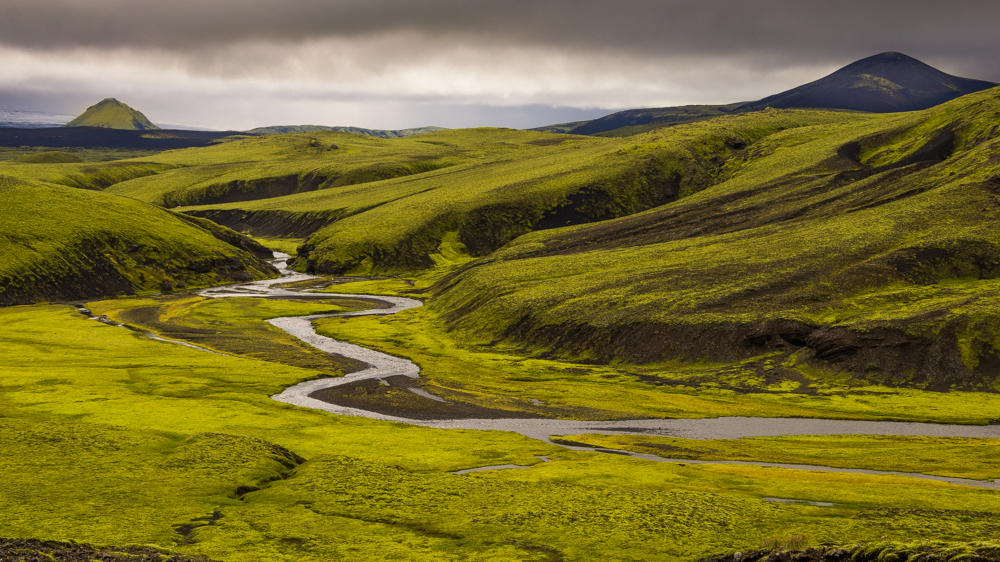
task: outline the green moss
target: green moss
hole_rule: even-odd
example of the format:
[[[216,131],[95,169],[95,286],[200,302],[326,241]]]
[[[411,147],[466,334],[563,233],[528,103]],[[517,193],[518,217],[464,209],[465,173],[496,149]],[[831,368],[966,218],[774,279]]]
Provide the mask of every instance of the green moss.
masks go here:
[[[736,440],[698,440],[657,437],[578,435],[564,439],[597,447],[634,451],[670,458],[705,460],[727,460],[812,465],[887,471],[910,472],[971,479],[992,480],[1000,478],[1000,466],[995,462],[994,453],[998,441],[994,439],[980,439],[880,436],[796,436],[747,438]]]
[[[161,292],[166,288],[206,286],[239,279],[261,279],[273,275],[271,268],[258,258],[217,238],[212,232],[150,205],[107,194],[19,180],[0,175],[0,212],[5,217],[0,229],[0,304],[17,304],[50,300],[67,300],[104,295]]]
[[[740,361],[781,347],[797,349],[808,334],[847,350],[833,361],[815,350],[790,362],[791,350],[782,361],[806,377],[848,375],[858,380],[922,388],[944,384],[985,391],[997,386],[996,370],[984,366],[994,360],[998,318],[994,295],[1000,260],[995,194],[1000,165],[995,156],[1000,140],[992,119],[1000,102],[994,89],[923,112],[881,116],[840,114],[838,122],[790,129],[764,137],[716,170],[717,185],[656,209],[605,222],[525,234],[492,255],[439,282],[429,303],[463,339],[504,342],[569,358],[642,363],[670,360]],[[882,337],[913,346],[898,358],[888,351],[865,355],[871,340]],[[919,152],[954,133],[953,152],[942,162],[938,152]],[[928,160],[894,168],[918,153]],[[945,358],[934,364],[932,347],[944,348]],[[855,148],[871,167],[852,159]]]
[[[930,537],[980,541],[993,535],[1000,493],[913,479],[713,465],[687,466],[654,463],[611,455],[572,452],[508,433],[439,430],[332,415],[282,404],[267,398],[285,386],[316,376],[316,371],[243,358],[214,355],[145,339],[129,331],[90,321],[65,306],[0,309],[0,321],[10,329],[0,349],[4,369],[0,383],[0,460],[8,485],[0,488],[0,534],[69,539],[105,544],[153,543],[222,560],[275,560],[384,559],[387,554],[403,559],[547,560],[640,559],[689,560],[724,551],[749,551],[767,537],[801,534],[818,543]],[[255,317],[307,312],[317,305],[271,302],[239,313]],[[177,308],[167,315],[232,321],[236,309]],[[90,304],[93,310],[138,310],[160,301],[148,299]],[[451,475],[447,471],[506,463],[534,466],[530,469]],[[834,502],[833,509],[762,501],[768,497]]]

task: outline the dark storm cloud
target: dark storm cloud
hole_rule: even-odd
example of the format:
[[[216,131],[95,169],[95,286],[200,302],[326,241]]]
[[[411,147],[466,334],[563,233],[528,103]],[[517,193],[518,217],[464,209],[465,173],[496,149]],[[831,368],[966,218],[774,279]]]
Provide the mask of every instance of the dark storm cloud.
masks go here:
[[[698,58],[740,56],[762,69],[784,65],[841,63],[886,50],[898,50],[927,60],[955,61],[958,71],[988,79],[1000,79],[996,24],[1000,19],[1000,3],[989,0],[842,0],[835,2],[811,0],[758,0],[754,1],[668,0],[597,1],[593,0],[419,0],[372,1],[346,0],[5,0],[0,5],[0,45],[35,50],[91,48],[155,50],[183,53],[229,45],[262,42],[289,44],[315,39],[374,37],[405,32],[423,38],[421,50],[431,45],[441,49],[467,44],[491,47],[543,48],[576,57],[592,53],[623,55],[644,59],[686,57],[696,64]],[[395,43],[390,49],[406,49]],[[392,55],[375,52],[372,57]]]

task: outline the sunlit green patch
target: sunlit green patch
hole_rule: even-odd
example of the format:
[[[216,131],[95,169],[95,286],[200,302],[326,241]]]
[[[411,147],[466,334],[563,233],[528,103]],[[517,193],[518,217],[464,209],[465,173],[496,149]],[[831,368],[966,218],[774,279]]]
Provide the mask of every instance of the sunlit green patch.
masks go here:
[[[875,385],[857,379],[802,375],[804,383],[795,379],[767,384],[763,370],[773,358],[765,356],[743,363],[674,361],[640,365],[617,362],[605,365],[545,358],[545,354],[508,343],[495,343],[464,339],[465,333],[447,331],[435,312],[426,306],[389,317],[335,318],[318,320],[315,324],[321,334],[408,358],[420,365],[422,375],[431,383],[426,388],[441,396],[488,407],[529,411],[558,417],[601,418],[677,417],[690,418],[725,416],[803,417],[985,424],[997,418],[995,394],[959,392],[941,393]],[[815,395],[797,392],[806,383]],[[546,403],[542,406],[531,403],[532,399]]]
[[[296,256],[296,250],[303,242],[303,240],[294,238],[273,238],[254,236],[254,239],[261,244],[266,247],[273,250],[285,253],[291,256]]]
[[[661,464],[597,453],[577,453],[509,433],[441,430],[332,415],[277,403],[267,397],[290,384],[317,376],[314,370],[202,352],[146,339],[132,332],[92,321],[64,306],[0,309],[0,320],[6,329],[0,360],[5,366],[0,381],[0,462],[10,485],[0,489],[0,509],[10,517],[0,518],[0,534],[84,540],[101,544],[152,543],[221,560],[379,560],[387,553],[405,560],[550,560],[637,559],[690,560],[714,553],[754,549],[764,537],[801,534],[818,543],[929,537],[979,541],[994,534],[1000,493],[912,479],[729,466]],[[197,299],[135,300],[90,304],[96,310],[140,310],[153,304],[181,318],[216,315],[226,322],[308,310],[300,303],[206,305]],[[503,464],[534,465],[529,469],[451,475],[452,470]],[[835,503],[833,508],[773,503],[764,497]]]
[[[649,436],[600,435],[589,434],[557,438],[595,447],[639,452],[669,458],[708,460],[755,461],[774,463],[812,465],[885,471],[909,472],[970,479],[994,480],[1000,478],[1000,462],[996,454],[1000,439],[939,438],[865,435],[754,437],[735,440],[704,440]]]

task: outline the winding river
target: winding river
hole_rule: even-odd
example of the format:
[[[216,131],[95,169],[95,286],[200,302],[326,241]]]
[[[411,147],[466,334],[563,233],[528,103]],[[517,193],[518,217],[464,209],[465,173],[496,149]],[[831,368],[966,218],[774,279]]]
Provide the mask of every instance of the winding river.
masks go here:
[[[311,324],[316,319],[340,316],[389,315],[423,305],[420,301],[407,298],[350,294],[322,293],[323,298],[362,298],[382,304],[384,308],[310,316],[274,318],[267,322],[320,350],[362,361],[370,367],[343,377],[312,380],[289,387],[271,398],[281,402],[341,414],[443,429],[494,430],[514,432],[550,443],[550,437],[588,433],[667,436],[691,439],[734,439],[753,436],[829,435],[856,434],[910,436],[984,438],[1000,438],[1000,426],[983,426],[815,419],[726,417],[709,419],[653,419],[614,421],[585,421],[550,419],[489,419],[413,420],[333,404],[310,397],[316,391],[369,379],[381,380],[395,376],[419,378],[420,369],[411,361],[319,335]],[[759,462],[673,459],[631,452],[561,445],[570,449],[618,454],[660,462],[747,465],[835,472],[907,476],[970,486],[1000,489],[1000,481],[981,481],[910,473]],[[307,293],[283,288],[278,285],[318,278],[289,270],[286,264],[289,255],[276,252],[274,264],[283,273],[281,278],[200,290],[199,295],[210,298],[250,297],[271,298],[301,298]],[[440,399],[418,389],[410,389],[427,398]],[[513,465],[473,469],[527,468]]]

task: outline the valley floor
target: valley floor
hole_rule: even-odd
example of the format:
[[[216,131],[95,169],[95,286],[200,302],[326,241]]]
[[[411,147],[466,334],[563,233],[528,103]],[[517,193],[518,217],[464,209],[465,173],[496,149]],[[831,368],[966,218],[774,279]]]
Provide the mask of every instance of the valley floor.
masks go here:
[[[577,450],[510,432],[441,428],[334,414],[277,402],[269,397],[304,381],[362,371],[366,366],[318,351],[264,320],[355,311],[379,305],[353,293],[418,295],[426,282],[379,279],[331,286],[322,299],[209,298],[181,295],[87,303],[90,312],[218,352],[211,353],[150,339],[141,333],[94,321],[65,304],[0,309],[4,330],[0,390],[0,464],[7,483],[0,490],[0,536],[72,540],[101,544],[149,544],[220,560],[686,560],[771,545],[993,540],[1000,529],[1000,491],[912,477],[712,463],[720,459],[920,473],[985,481],[1000,478],[995,452],[1000,443],[994,395],[863,386],[845,379],[745,380],[742,392],[732,389],[733,365],[587,365],[454,341],[425,306],[386,317],[330,317],[313,323],[321,334],[410,359],[422,370],[418,385],[359,385],[334,397],[360,407],[389,403],[398,412],[424,411],[439,403],[414,389],[478,411],[502,411],[544,422],[741,416],[861,420],[887,420],[965,424],[931,437],[862,435],[705,439],[644,435],[598,435],[586,430],[557,440],[569,446],[660,455],[690,462],[660,463],[624,455]],[[530,469],[456,472],[503,465],[526,466]]]

